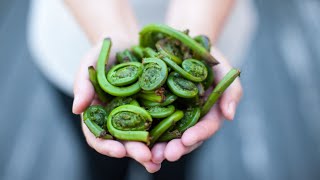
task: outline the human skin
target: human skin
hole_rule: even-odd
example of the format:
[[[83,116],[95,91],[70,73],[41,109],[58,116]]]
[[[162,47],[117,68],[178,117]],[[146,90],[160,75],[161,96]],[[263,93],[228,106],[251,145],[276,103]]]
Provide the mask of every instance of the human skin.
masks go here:
[[[115,52],[119,51],[137,44],[138,36],[138,27],[132,10],[126,0],[113,0],[107,1],[99,0],[94,3],[89,0],[65,0],[66,3],[81,27],[86,33],[93,46],[87,53],[82,60],[76,78],[74,86],[74,94],[73,113],[80,114],[90,105],[99,103],[95,95],[94,88],[89,80],[88,67],[95,66],[100,51],[102,39],[106,37],[111,37],[113,42],[113,46],[110,59],[111,63],[115,61]],[[233,119],[237,105],[242,95],[242,89],[238,77],[221,97],[219,103],[214,106],[207,115],[202,118],[197,124],[186,131],[180,139],[175,139],[165,143],[156,143],[151,150],[144,144],[140,142],[133,142],[97,139],[82,122],[83,131],[88,144],[98,152],[104,155],[117,158],[130,157],[134,159],[145,167],[149,173],[153,173],[159,170],[163,160],[176,161],[182,156],[197,148],[204,141],[210,137],[218,130],[222,123],[224,118],[229,119]],[[202,34],[206,35],[210,38],[212,42],[215,42],[226,18],[232,8],[233,0],[202,0],[198,1],[190,0],[174,0],[170,2],[167,20],[167,24],[175,28],[183,30],[189,28],[191,35]],[[213,68],[215,76],[215,83],[219,82],[223,77],[232,67],[217,49],[211,48],[211,54],[221,63]],[[192,13],[184,13],[190,9]]]

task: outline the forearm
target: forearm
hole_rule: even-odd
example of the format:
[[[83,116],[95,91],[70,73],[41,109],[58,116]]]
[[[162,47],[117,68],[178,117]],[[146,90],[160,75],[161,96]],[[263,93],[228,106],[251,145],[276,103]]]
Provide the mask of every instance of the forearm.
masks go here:
[[[212,42],[216,41],[225,21],[232,9],[235,0],[172,0],[168,10],[167,19],[167,24],[173,27],[181,30],[188,29],[190,30],[190,35],[192,36],[201,34],[206,35],[210,38]]]
[[[65,0],[66,5],[67,5],[77,21],[88,37],[89,40],[94,44],[100,41],[106,37],[111,37],[113,40],[113,42],[117,42],[128,43],[132,44],[137,42],[138,28],[137,24],[132,11],[127,0],[94,0],[96,1],[88,0]]]

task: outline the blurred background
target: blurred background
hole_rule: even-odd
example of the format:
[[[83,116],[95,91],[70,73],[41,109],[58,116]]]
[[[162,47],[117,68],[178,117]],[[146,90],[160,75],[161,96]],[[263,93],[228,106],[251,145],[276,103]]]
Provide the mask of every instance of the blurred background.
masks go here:
[[[47,50],[53,47],[49,38],[62,38],[64,46],[55,49],[57,55],[48,57],[59,61],[59,53],[68,54],[68,47],[72,47],[72,38],[77,38],[77,31],[71,36],[63,35],[63,27],[51,23],[60,17],[68,18],[68,14],[58,13],[59,7],[52,1],[46,6],[34,1],[2,0],[0,4],[0,114],[2,119],[0,129],[0,180],[41,179],[97,179],[103,177],[113,179],[112,174],[127,171],[126,179],[166,179],[170,178],[181,179],[208,179],[231,180],[235,179],[312,180],[320,179],[320,79],[318,74],[320,66],[320,0],[267,0],[238,0],[235,9],[228,22],[217,45],[226,55],[234,65],[242,70],[241,78],[244,90],[244,96],[238,110],[234,121],[225,123],[219,132],[195,151],[176,163],[163,163],[162,174],[150,175],[138,164],[126,158],[121,160],[104,157],[88,147],[83,137],[80,127],[80,119],[71,113],[72,97],[70,96],[74,74],[78,62],[64,62],[75,68],[65,70],[66,65],[41,63],[39,57],[48,56],[45,49],[36,55],[34,49],[46,46]],[[164,22],[160,17],[164,14],[167,1],[148,1],[131,0],[142,25],[151,22]],[[46,26],[47,28],[57,28],[56,34],[45,34],[45,28],[40,32],[36,32],[37,26]],[[89,47],[84,43],[77,46],[80,52],[77,61]],[[129,162],[129,166],[124,169],[117,170],[118,164]],[[112,168],[105,163],[106,161],[113,162]],[[39,12],[55,11],[51,15]],[[148,14],[158,14],[154,16]]]

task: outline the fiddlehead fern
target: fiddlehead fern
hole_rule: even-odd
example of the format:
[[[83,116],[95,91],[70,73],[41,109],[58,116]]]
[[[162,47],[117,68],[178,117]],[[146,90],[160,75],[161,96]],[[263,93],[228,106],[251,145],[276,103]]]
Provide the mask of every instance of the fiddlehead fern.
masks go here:
[[[167,82],[167,84],[170,90],[176,95],[183,98],[191,98],[195,97],[198,93],[198,89],[196,85],[192,82],[181,77],[178,73],[174,72],[171,72],[169,76]]]
[[[176,110],[175,112],[168,117],[164,119],[150,131],[150,138],[151,136],[150,145],[152,146],[164,132],[174,125],[177,122],[182,119],[184,115],[183,111],[179,110]]]
[[[131,84],[137,81],[139,77],[142,73],[142,64],[138,62],[125,62],[127,63],[122,63],[115,66],[110,69],[107,75],[107,78],[110,83],[111,84],[115,86],[123,86]]]
[[[144,142],[148,143],[149,141],[149,133],[147,130],[150,126],[152,122],[152,118],[148,112],[144,109],[140,107],[132,105],[122,105],[112,110],[108,117],[107,124],[108,129],[111,134],[118,139],[123,140],[141,141]]]
[[[117,52],[116,55],[116,59],[118,63],[131,62],[140,62],[138,58],[134,56],[135,55],[128,50],[127,48],[126,50],[125,50],[122,52]]]
[[[179,73],[180,75],[189,80],[195,82],[200,82],[207,78],[207,74],[208,72],[203,63],[197,60],[191,59],[187,59],[182,62],[182,67],[181,67],[167,57],[161,57],[163,56],[159,57],[170,67],[175,71]]]
[[[184,111],[184,115],[182,119],[178,122],[176,124],[173,128],[166,131],[158,140],[159,141],[169,141],[172,139],[176,138],[180,138],[183,133],[189,128],[195,125],[198,121],[200,117],[200,113],[201,111],[199,107],[191,107],[193,108],[188,108],[188,109]]]
[[[145,57],[149,58],[152,57],[157,57],[157,52],[156,52],[152,49],[150,47],[146,47],[143,51]]]
[[[146,26],[140,31],[140,45],[143,47],[154,47],[158,39],[158,38],[153,37],[155,33],[159,34],[159,33],[176,39],[182,42],[182,43],[193,51],[193,53],[199,56],[209,64],[211,65],[215,65],[219,63],[208,51],[193,39],[186,34],[180,31],[178,31],[170,27],[165,25],[155,24],[151,24]]]
[[[135,45],[136,46],[132,46],[131,49],[133,54],[141,60],[144,58],[143,49],[141,46]]]
[[[208,73],[207,78],[201,83],[204,85],[204,89],[206,90],[211,86],[213,85],[214,79],[214,74],[211,66],[210,66],[206,64],[205,65],[207,69]]]
[[[138,97],[142,99],[151,101],[161,103],[165,100],[166,97],[163,95],[158,95],[154,93],[139,93]]]
[[[112,99],[105,108],[105,109],[108,115],[113,109],[115,109],[117,107],[124,105],[125,105],[129,104],[139,106],[139,103],[134,99],[136,98],[130,97],[117,97],[113,99]]]
[[[182,67],[186,72],[190,74],[194,77],[196,77],[200,79],[200,81],[202,81],[206,79],[208,72],[206,66],[200,61],[193,59],[187,59],[182,62]]]
[[[101,102],[105,103],[111,99],[113,97],[103,91],[99,85],[97,79],[97,74],[93,66],[90,66],[88,69],[89,74],[89,78],[95,90],[95,93],[96,91],[98,97]]]
[[[188,31],[181,32],[164,25],[148,25],[140,33],[140,45],[137,45],[116,54],[116,57],[119,64],[114,66],[107,71],[106,66],[109,56],[111,45],[110,39],[105,39],[103,43],[97,63],[97,72],[93,67],[89,67],[89,71],[90,79],[100,100],[108,104],[104,107],[98,105],[94,105],[87,109],[84,115],[84,122],[96,137],[105,138],[115,138],[120,140],[139,141],[152,145],[158,141],[168,141],[175,138],[179,138],[186,130],[194,125],[198,121],[200,117],[206,114],[224,91],[241,72],[232,69],[215,88],[207,99],[205,96],[205,90],[213,84],[213,74],[211,66],[218,63],[210,54],[210,49],[211,45],[208,37],[200,35],[193,38],[190,37]],[[184,111],[175,109],[178,107]],[[156,119],[154,124],[152,118]]]
[[[107,115],[106,111],[104,110],[102,106],[98,105],[94,105],[89,107],[88,107],[83,114],[83,120],[86,125],[91,132],[97,137],[105,139],[112,139],[112,136],[106,133],[108,132],[104,129],[106,121]]]
[[[197,42],[209,52],[210,52],[211,44],[210,40],[207,36],[203,35],[199,35],[195,37],[194,36],[194,40]]]
[[[166,56],[176,63],[176,64],[180,65],[182,62],[182,56],[180,49],[177,48],[174,43],[169,43],[167,39],[161,39],[163,40],[159,40],[156,44],[156,47],[159,52],[162,56]]]
[[[238,76],[240,76],[240,71],[237,69],[231,69],[223,78],[217,85],[210,94],[202,108],[201,113],[201,117],[202,117],[208,113],[211,108],[215,103],[218,99],[223,93]]]
[[[161,87],[165,82],[167,78],[168,74],[168,70],[166,65],[161,59],[155,58],[147,58],[143,59],[143,72],[140,78],[139,77],[139,82],[140,86],[142,89],[147,91],[154,90]]]
[[[146,108],[146,109],[153,118],[164,118],[172,114],[175,110],[175,106],[171,105],[170,105],[166,107],[157,106],[149,107]]]
[[[147,100],[142,99],[140,100],[143,105],[147,107],[160,106],[162,107],[165,106],[172,104],[178,97],[175,95],[170,93],[166,93],[165,97],[166,97],[164,101],[160,103],[158,102]]]
[[[125,87],[118,87],[111,84],[110,84],[105,75],[105,67],[108,62],[109,55],[111,47],[111,40],[107,38],[105,39],[104,39],[102,47],[100,53],[97,63],[97,76],[100,87],[106,92],[114,96],[129,96],[139,92],[140,88],[139,83],[137,82],[129,86]]]
[[[206,69],[207,67],[208,74],[206,79],[202,82],[204,86],[205,91],[206,90],[213,84],[214,80],[214,76],[213,71],[211,66],[205,63]],[[209,52],[210,52],[211,44],[210,40],[207,36],[203,35],[199,35],[194,38],[195,42],[196,41],[202,46]]]

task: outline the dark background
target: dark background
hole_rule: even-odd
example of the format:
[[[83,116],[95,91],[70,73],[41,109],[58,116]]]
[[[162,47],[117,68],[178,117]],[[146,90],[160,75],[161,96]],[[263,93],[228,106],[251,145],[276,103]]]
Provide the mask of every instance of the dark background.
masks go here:
[[[163,172],[172,177],[180,173],[174,173],[177,166],[186,167],[186,173],[183,177],[187,179],[218,179],[222,180],[241,179],[272,179],[276,180],[291,179],[302,179],[313,180],[320,179],[320,80],[319,76],[320,58],[320,1],[312,0],[301,1],[295,0],[256,0],[254,4],[257,10],[259,23],[248,53],[244,57],[244,62],[240,67],[243,73],[241,77],[244,89],[244,97],[239,108],[234,122],[226,122],[221,130],[198,150],[185,158],[180,162],[186,162],[185,166],[174,164],[165,165]],[[34,64],[28,49],[26,39],[26,21],[28,10],[28,1],[0,1],[0,113],[1,121],[0,130],[0,179],[6,180],[19,179],[97,179],[101,176],[112,179],[115,167],[128,159],[117,160],[101,156],[96,153],[87,146],[80,130],[80,123],[76,116],[71,114],[71,107],[72,99],[65,96],[46,80]],[[129,171],[128,179],[147,179],[151,176],[134,162],[130,162]],[[113,162],[113,168],[103,165],[104,161]]]

